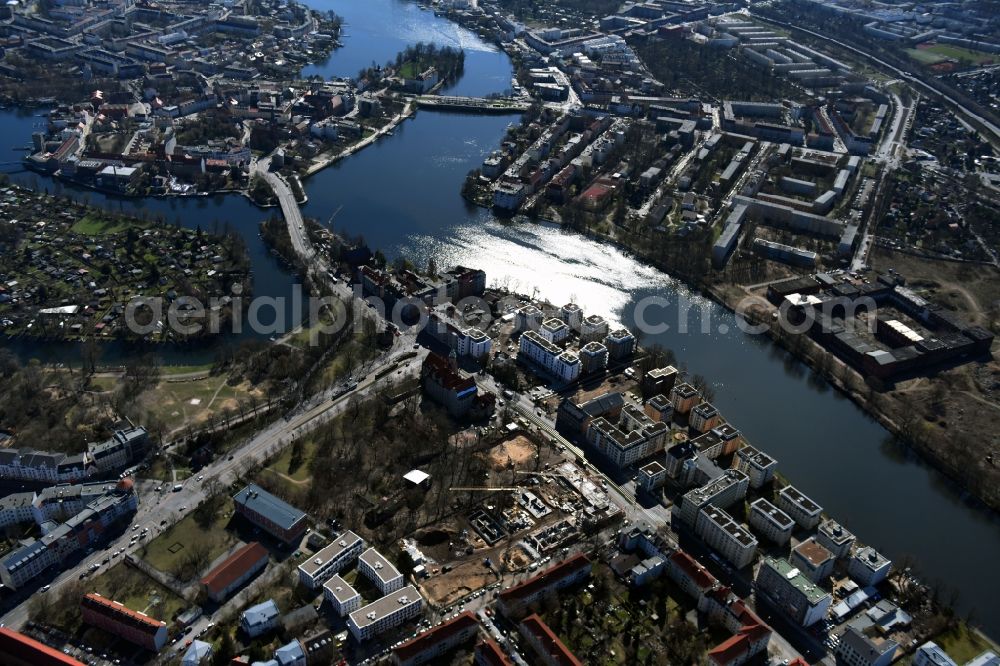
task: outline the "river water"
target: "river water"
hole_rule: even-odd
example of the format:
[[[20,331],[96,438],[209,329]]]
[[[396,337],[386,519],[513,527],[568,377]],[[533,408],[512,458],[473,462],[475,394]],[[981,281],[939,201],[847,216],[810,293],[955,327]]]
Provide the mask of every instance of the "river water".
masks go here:
[[[893,558],[912,555],[923,578],[959,590],[959,610],[973,610],[987,632],[1000,636],[1000,613],[995,602],[995,565],[1000,559],[1000,525],[994,517],[969,505],[943,476],[887,444],[888,433],[811,371],[766,340],[741,333],[729,312],[688,292],[667,275],[640,263],[618,250],[545,225],[500,223],[488,212],[468,205],[458,193],[466,173],[497,147],[507,125],[518,120],[517,116],[477,116],[421,111],[387,138],[305,182],[309,198],[305,213],[384,250],[389,256],[405,255],[421,263],[434,256],[439,266],[459,263],[483,268],[491,281],[559,303],[575,299],[586,311],[601,314],[635,328],[634,306],[651,296],[673,304],[646,310],[646,323],[667,323],[670,330],[642,337],[645,344],[659,343],[674,350],[680,362],[715,383],[717,407],[751,442],[777,458],[781,472],[863,540]],[[346,18],[344,47],[305,73],[349,77],[372,63],[385,63],[407,44],[422,41],[465,48],[465,75],[449,92],[479,96],[509,88],[512,67],[506,56],[471,33],[401,0],[312,0],[317,9],[331,9]],[[293,281],[265,250],[256,235],[257,223],[266,215],[239,196],[192,200],[122,201],[87,192],[91,203],[180,219],[184,225],[210,228],[214,220],[227,221],[246,238],[252,254],[256,294],[288,295]],[[9,111],[1,117],[0,163],[22,156],[10,147],[27,145],[35,118]],[[195,362],[212,352],[169,351],[170,362]],[[40,186],[54,189],[53,182],[37,179]],[[36,177],[22,174],[17,178],[26,183]]]

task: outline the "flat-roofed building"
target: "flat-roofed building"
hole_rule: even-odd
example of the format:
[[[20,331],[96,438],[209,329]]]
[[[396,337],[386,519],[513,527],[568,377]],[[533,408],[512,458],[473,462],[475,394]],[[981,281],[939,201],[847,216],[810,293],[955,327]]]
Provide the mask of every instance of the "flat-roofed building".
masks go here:
[[[538,331],[540,335],[548,341],[555,344],[559,343],[569,337],[570,331],[569,325],[565,322],[556,318],[551,318],[544,321]]]
[[[359,593],[346,581],[339,574],[335,574],[323,584],[323,589],[324,599],[330,602],[336,613],[342,617],[360,608],[361,606],[361,598]]]
[[[663,394],[656,394],[646,401],[643,408],[647,415],[655,421],[669,423],[672,418],[673,408],[669,398]]]
[[[529,359],[559,380],[565,382],[570,382],[576,380],[582,372],[582,366],[578,355],[571,351],[565,351],[551,342],[535,331],[527,331],[521,335],[519,343],[519,352],[518,357]]]
[[[599,342],[593,341],[587,343],[581,347],[578,354],[581,364],[581,373],[586,374],[604,371],[607,367],[608,361],[608,351],[606,347]]]
[[[81,601],[82,620],[86,623],[97,627],[152,652],[158,652],[166,643],[168,635],[166,623],[152,618],[140,612],[132,610],[117,602],[95,593],[89,593]]]
[[[508,617],[516,617],[521,615],[527,607],[536,601],[556,591],[568,587],[588,578],[593,565],[587,555],[577,554],[559,563],[523,582],[500,592],[498,596],[498,608]]]
[[[418,666],[438,659],[456,647],[475,637],[478,632],[479,624],[472,612],[466,611],[414,637],[393,649],[392,654],[392,662],[397,666]]]
[[[583,664],[562,642],[545,622],[536,614],[532,614],[519,623],[518,629],[525,641],[533,650],[537,656],[539,663],[549,666],[583,666]]]
[[[641,409],[631,404],[626,404],[622,409],[617,423],[613,423],[602,417],[598,418],[591,422],[586,435],[588,443],[609,459],[621,470],[664,449],[668,427],[666,423],[654,421]]]
[[[361,641],[367,640],[388,630],[399,626],[420,615],[423,601],[417,590],[412,586],[405,586],[349,614],[347,622],[347,626],[356,640]]]
[[[609,328],[607,321],[602,317],[598,315],[591,315],[586,317],[581,321],[580,328],[580,339],[582,343],[603,341],[607,336]]]
[[[6,666],[84,666],[83,663],[59,651],[16,631],[6,627],[0,627],[0,662]]]
[[[671,403],[675,414],[688,414],[701,400],[700,394],[693,386],[687,383],[681,383],[672,388],[670,394]]]
[[[928,641],[915,650],[912,666],[959,666],[939,645],[932,641]]]
[[[778,492],[776,505],[783,510],[804,529],[814,529],[821,521],[822,508],[808,497],[793,486],[789,485],[784,487]]]
[[[715,428],[721,422],[721,416],[717,409],[710,403],[706,402],[702,402],[691,409],[689,420],[689,427],[696,432],[703,433]]]
[[[672,366],[666,366],[661,368],[655,368],[648,371],[644,374],[640,386],[643,396],[648,398],[659,394],[668,395],[675,384],[678,372],[676,368]]]
[[[835,652],[838,662],[847,666],[889,666],[892,662],[899,646],[893,639],[878,637],[870,637],[852,625],[848,625],[846,629],[841,635]]]
[[[862,587],[877,585],[886,579],[891,569],[891,561],[886,558],[869,545],[858,549],[848,561],[848,576]]]
[[[770,557],[764,557],[758,570],[756,580],[758,594],[763,594],[783,613],[802,626],[810,626],[824,618],[832,602],[831,595],[819,587],[805,576],[800,571],[787,561]]]
[[[757,530],[762,536],[779,545],[787,544],[791,538],[795,523],[788,515],[775,506],[765,498],[759,498],[750,504],[750,511],[748,519],[749,524]]]
[[[834,520],[830,519],[820,524],[817,531],[816,536],[817,541],[825,547],[838,559],[843,558],[849,555],[853,547],[855,540],[855,536]]]
[[[621,360],[629,357],[634,353],[636,346],[636,339],[628,330],[623,328],[610,332],[605,338],[604,344],[608,348],[610,358],[616,360]]]
[[[307,515],[254,484],[249,484],[237,493],[233,499],[236,512],[258,527],[286,543],[291,543],[303,535],[307,526]]]
[[[638,475],[636,481],[637,487],[647,492],[653,492],[663,486],[666,480],[666,470],[663,465],[656,461],[651,461],[639,469]]]
[[[832,573],[836,559],[831,552],[824,547],[813,537],[800,543],[792,549],[790,559],[791,563],[813,582],[820,583],[827,579]]]
[[[393,564],[374,548],[368,548],[358,558],[358,572],[369,580],[380,591],[383,596],[400,589],[404,586],[404,577]]]
[[[777,462],[774,458],[750,445],[746,445],[737,451],[733,466],[747,475],[751,488],[758,489],[773,479],[777,466]]]
[[[259,542],[251,542],[239,548],[217,566],[210,571],[201,579],[201,583],[209,598],[218,603],[223,601],[232,593],[266,567],[269,558],[268,551]]]
[[[697,535],[709,546],[715,550],[738,569],[742,569],[752,562],[758,545],[757,539],[738,523],[726,512],[721,508],[709,505],[702,509],[697,516],[694,528]]]
[[[331,543],[321,549],[298,567],[299,581],[309,589],[315,590],[322,586],[325,581],[335,574],[341,571],[358,557],[365,548],[365,541],[352,531],[348,530],[339,536]]]
[[[729,469],[721,476],[701,487],[690,490],[683,497],[680,512],[681,519],[689,525],[693,526],[701,509],[710,504],[721,508],[726,508],[736,502],[745,498],[749,484],[747,476],[738,470]]]

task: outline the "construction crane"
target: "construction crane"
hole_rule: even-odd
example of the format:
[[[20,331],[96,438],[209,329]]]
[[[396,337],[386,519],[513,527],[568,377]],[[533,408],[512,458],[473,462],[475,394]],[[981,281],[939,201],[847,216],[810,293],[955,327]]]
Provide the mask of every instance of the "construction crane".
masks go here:
[[[526,488],[522,486],[474,486],[470,487],[450,487],[449,491],[507,491],[516,492],[525,490]]]

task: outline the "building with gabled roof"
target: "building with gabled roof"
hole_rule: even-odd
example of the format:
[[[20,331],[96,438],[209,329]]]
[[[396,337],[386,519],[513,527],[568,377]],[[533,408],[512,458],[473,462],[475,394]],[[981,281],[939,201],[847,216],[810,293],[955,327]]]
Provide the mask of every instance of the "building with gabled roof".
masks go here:
[[[6,627],[0,627],[0,662],[8,666],[84,666],[81,662],[23,634]]]
[[[200,581],[209,598],[218,603],[224,600],[233,592],[265,568],[269,559],[268,551],[259,542],[251,542],[239,548],[223,561],[207,573]]]
[[[416,636],[393,649],[392,654],[392,662],[397,666],[415,666],[433,661],[459,645],[475,637],[478,632],[479,624],[472,612],[465,611],[453,618]]]
[[[167,641],[167,623],[152,618],[143,613],[130,609],[122,604],[95,593],[88,593],[81,601],[82,618],[85,623],[90,624],[150,651],[158,652]]]
[[[258,527],[286,543],[291,543],[303,535],[307,526],[307,514],[283,501],[254,484],[248,484],[233,497],[236,512]]]
[[[498,608],[508,617],[517,617],[529,606],[550,593],[570,586],[589,577],[592,569],[592,561],[585,554],[576,554],[521,583],[500,592],[498,596]]]
[[[531,646],[538,657],[538,661],[546,666],[582,666],[584,665],[537,614],[532,614],[520,622],[518,629],[527,644]]]

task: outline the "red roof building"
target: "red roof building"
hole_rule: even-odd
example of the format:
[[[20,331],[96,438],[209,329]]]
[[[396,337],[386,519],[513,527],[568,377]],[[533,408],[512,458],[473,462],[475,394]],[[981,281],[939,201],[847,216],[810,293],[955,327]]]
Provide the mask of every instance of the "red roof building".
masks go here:
[[[717,585],[717,580],[709,571],[684,551],[678,550],[668,557],[666,569],[669,577],[681,587],[687,594],[695,599],[699,600]]]
[[[95,593],[89,593],[80,601],[83,621],[113,634],[153,652],[158,652],[167,641],[167,630],[166,623],[152,618],[140,612],[135,611],[117,602]]]
[[[476,645],[474,653],[474,662],[476,666],[514,666],[513,663],[494,640],[488,638]]]
[[[538,656],[539,662],[548,666],[583,666],[582,662],[567,648],[544,621],[536,613],[522,620],[519,626],[519,631]]]
[[[266,567],[268,560],[268,551],[259,542],[252,542],[243,546],[214,568],[200,581],[211,600],[221,602],[247,581]]]
[[[6,666],[84,666],[81,662],[41,643],[25,635],[5,627],[0,627],[0,662]]]
[[[549,593],[562,589],[589,577],[593,565],[585,554],[577,554],[561,562],[530,579],[518,585],[502,591],[498,597],[498,604],[501,610],[509,617],[520,615],[528,606]]]
[[[477,633],[479,624],[474,615],[468,610],[393,649],[392,660],[396,666],[414,666],[427,663],[444,654],[459,645],[474,637]]]

